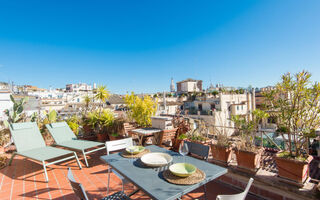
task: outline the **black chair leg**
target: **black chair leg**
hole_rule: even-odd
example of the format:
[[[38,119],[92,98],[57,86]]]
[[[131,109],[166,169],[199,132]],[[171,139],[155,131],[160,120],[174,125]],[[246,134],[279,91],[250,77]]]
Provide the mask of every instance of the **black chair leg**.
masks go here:
[[[207,200],[206,188],[206,184],[203,185],[204,189],[204,194],[205,200]]]

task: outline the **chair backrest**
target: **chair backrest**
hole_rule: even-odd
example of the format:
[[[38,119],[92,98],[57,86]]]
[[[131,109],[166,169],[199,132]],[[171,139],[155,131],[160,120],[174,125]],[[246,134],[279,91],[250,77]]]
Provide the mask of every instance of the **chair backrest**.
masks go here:
[[[206,160],[207,160],[209,156],[209,152],[210,148],[209,146],[197,143],[187,141],[183,141],[187,143],[189,151],[189,153],[199,156]]]
[[[80,198],[82,200],[89,200],[86,193],[84,188],[81,183],[76,182],[73,176],[71,169],[69,167],[68,172],[68,179],[76,196]]]
[[[133,145],[133,143],[132,138],[124,138],[126,139],[122,139],[111,141],[107,141],[105,146],[106,146],[107,154],[108,156],[111,151],[115,151],[127,148],[128,147]]]
[[[243,198],[244,200],[247,195],[247,193],[248,193],[251,186],[254,180],[253,178],[250,178],[246,187],[244,191],[243,193],[242,191],[243,195]]]
[[[123,125],[124,127],[125,135],[130,137],[134,138],[138,137],[134,134],[133,135],[131,131],[137,128],[133,125],[129,123],[124,123]]]
[[[238,194],[230,195],[218,195],[216,199],[219,200],[245,200],[246,197],[252,184],[254,180],[253,178],[250,178],[248,183],[244,191]]]
[[[29,150],[37,148],[45,147],[46,145],[37,125],[35,122],[26,122],[22,123],[14,123],[9,125],[9,127],[11,134],[13,140],[18,152],[26,151]]]
[[[58,144],[63,142],[72,140],[77,139],[75,135],[72,131],[69,126],[66,122],[59,122],[55,123],[47,124],[46,126],[56,143]]]

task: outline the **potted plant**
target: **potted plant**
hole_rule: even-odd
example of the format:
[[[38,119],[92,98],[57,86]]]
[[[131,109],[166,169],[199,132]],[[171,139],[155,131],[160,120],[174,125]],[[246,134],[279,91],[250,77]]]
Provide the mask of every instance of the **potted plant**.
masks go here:
[[[211,145],[211,151],[213,159],[219,163],[220,163],[226,166],[230,162],[233,150],[232,149],[232,143],[229,138],[226,132],[223,130],[220,131],[220,128],[216,128],[218,134],[216,135],[216,139]]]
[[[4,168],[6,165],[7,157],[8,156],[4,155],[5,151],[4,147],[9,141],[10,143],[10,134],[8,129],[6,128],[1,128],[2,126],[2,124],[0,124],[0,169]]]
[[[121,138],[121,135],[118,133],[112,133],[110,135],[109,133],[109,138],[112,142],[112,140],[117,140]]]
[[[210,145],[208,144],[212,141],[211,140],[201,135],[200,135],[192,134],[194,135],[190,135],[188,138],[190,141],[201,144],[206,145]]]
[[[184,134],[181,134],[174,140],[173,147],[174,150],[177,151],[179,150],[179,147],[182,141],[186,140],[188,137],[187,135],[183,133]]]
[[[103,133],[102,126],[99,115],[98,111],[93,111],[88,113],[85,121],[92,129],[97,137],[97,140],[102,142],[106,141],[107,137],[107,135]]]
[[[173,150],[178,151],[180,143],[184,140],[188,138],[187,133],[189,130],[190,132],[190,125],[189,121],[185,119],[180,115],[179,110],[178,112],[174,117],[172,120],[172,125],[173,123],[174,128],[176,128],[176,135],[174,139],[172,141],[173,146]]]
[[[265,93],[266,101],[266,108],[272,111],[272,116],[276,117],[276,123],[278,127],[277,131],[281,136],[285,145],[284,149],[275,156],[279,176],[289,180],[296,184],[301,185],[309,178],[309,164],[313,158],[313,157],[308,154],[309,139],[316,137],[315,130],[319,128],[320,122],[320,111],[319,106],[320,88],[320,84],[316,82],[314,84],[310,80],[311,76],[310,72],[302,71],[293,76],[289,73],[283,75],[281,80],[272,91]]]
[[[245,171],[256,172],[260,167],[261,153],[262,155],[263,149],[254,145],[254,140],[257,130],[258,125],[260,120],[268,117],[268,114],[263,111],[257,109],[252,112],[252,119],[244,117],[237,115],[230,118],[235,123],[236,131],[240,136],[238,141],[236,144],[236,150],[235,152],[237,160],[238,167],[247,170]]]
[[[75,134],[76,135],[78,136],[79,132],[79,127],[80,119],[75,115],[74,115],[65,121],[67,122],[67,123],[71,129]]]

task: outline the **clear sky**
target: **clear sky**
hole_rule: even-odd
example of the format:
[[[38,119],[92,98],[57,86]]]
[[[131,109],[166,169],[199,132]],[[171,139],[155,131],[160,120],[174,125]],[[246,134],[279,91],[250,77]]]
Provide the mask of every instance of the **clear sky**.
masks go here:
[[[187,78],[202,79],[206,88],[211,83],[222,83],[226,86],[245,87],[249,85],[260,87],[275,84],[285,72],[296,72],[305,69],[311,72],[315,81],[320,81],[320,0],[236,0],[232,1],[172,0],[141,0],[61,1],[29,1],[0,0],[0,81],[13,81],[17,84],[29,84],[44,88],[53,87],[65,87],[65,84],[82,82],[104,84],[114,93],[124,93],[128,91],[143,92],[151,92],[169,90],[171,76],[176,82]]]

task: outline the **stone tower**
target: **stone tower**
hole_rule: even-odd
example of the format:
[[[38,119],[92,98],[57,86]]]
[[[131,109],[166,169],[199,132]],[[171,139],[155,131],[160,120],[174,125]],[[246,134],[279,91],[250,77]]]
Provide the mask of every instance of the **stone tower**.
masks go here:
[[[170,90],[171,92],[175,92],[175,87],[174,82],[172,77],[171,79]]]

